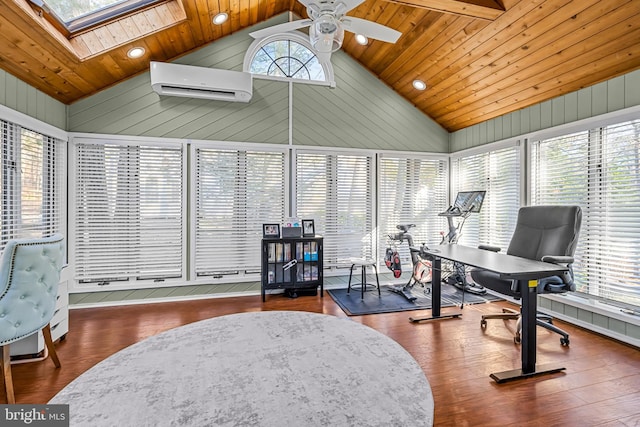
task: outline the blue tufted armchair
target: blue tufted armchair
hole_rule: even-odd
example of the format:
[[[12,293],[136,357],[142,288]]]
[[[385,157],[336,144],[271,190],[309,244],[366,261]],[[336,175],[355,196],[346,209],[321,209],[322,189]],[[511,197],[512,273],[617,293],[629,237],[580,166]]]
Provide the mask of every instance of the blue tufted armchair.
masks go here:
[[[10,361],[10,344],[42,330],[47,349],[57,369],[61,366],[52,341],[49,323],[54,313],[64,255],[64,241],[62,235],[55,235],[47,238],[11,240],[7,244],[0,260],[0,344],[1,348],[0,359],[8,404],[15,403]]]

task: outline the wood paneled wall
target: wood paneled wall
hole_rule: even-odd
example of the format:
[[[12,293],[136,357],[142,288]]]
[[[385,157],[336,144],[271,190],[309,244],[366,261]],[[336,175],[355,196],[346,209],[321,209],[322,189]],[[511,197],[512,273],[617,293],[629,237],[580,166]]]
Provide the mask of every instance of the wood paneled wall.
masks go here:
[[[512,113],[501,116],[450,134],[450,143],[449,152],[453,152],[498,141],[517,137],[536,131],[542,130],[634,106],[640,105],[640,71],[635,71],[583,89]]]
[[[67,111],[66,105],[56,100],[1,69],[0,71],[0,104],[19,112],[61,129],[66,129]]]
[[[152,90],[149,73],[145,72],[135,77],[95,95],[72,104],[69,108],[69,131],[93,133],[189,139],[254,142],[288,144],[288,92],[286,83],[260,80],[254,81],[254,97],[250,103],[236,103],[176,97],[161,97]],[[220,40],[175,61],[177,63],[241,71],[244,55],[252,39],[244,31]]]
[[[302,145],[365,148],[379,150],[392,150],[446,153],[449,148],[441,142],[448,139],[448,132],[434,121],[412,106],[372,74],[363,68],[344,52],[338,51],[331,55],[337,87],[335,89],[301,84],[294,85],[293,110],[293,143]]]
[[[289,144],[289,83],[255,79],[253,100],[249,104],[158,96],[151,88],[149,73],[145,72],[116,86],[73,104],[69,108],[69,131],[80,132],[189,139]],[[292,143],[297,145],[432,152],[447,153],[449,133],[401,97],[343,52],[339,51],[332,58],[337,86],[334,90],[327,87],[298,84],[294,85],[292,105]],[[245,30],[178,59],[176,63],[241,71],[245,54],[252,40]],[[262,24],[267,26],[286,21],[286,14]]]

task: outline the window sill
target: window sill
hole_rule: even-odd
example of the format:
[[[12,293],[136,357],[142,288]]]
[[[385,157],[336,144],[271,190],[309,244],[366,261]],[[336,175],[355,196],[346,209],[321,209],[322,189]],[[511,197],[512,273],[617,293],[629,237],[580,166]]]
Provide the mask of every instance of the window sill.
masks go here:
[[[613,306],[600,301],[584,298],[573,294],[557,295],[553,295],[545,294],[540,297],[545,298],[575,307],[586,310],[633,325],[640,326],[640,316],[626,313],[622,311],[619,307]]]

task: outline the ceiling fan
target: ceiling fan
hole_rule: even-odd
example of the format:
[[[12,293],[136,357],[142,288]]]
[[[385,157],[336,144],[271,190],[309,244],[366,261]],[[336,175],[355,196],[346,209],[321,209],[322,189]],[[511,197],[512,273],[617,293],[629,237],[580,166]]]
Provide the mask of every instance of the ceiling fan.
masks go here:
[[[345,30],[371,38],[394,44],[402,34],[398,31],[372,21],[344,15],[349,11],[361,4],[365,0],[298,0],[307,8],[307,12],[310,18],[284,23],[250,33],[254,39],[260,39],[275,34],[309,27],[309,34],[310,42],[316,53],[320,62],[328,62],[331,54],[340,48],[342,44]]]

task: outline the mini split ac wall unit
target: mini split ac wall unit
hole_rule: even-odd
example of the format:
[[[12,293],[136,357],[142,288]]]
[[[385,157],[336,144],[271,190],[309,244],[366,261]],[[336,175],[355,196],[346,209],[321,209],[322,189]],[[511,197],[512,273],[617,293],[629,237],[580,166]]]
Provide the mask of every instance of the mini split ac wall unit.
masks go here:
[[[154,91],[161,95],[196,98],[237,102],[249,102],[252,97],[252,77],[250,73],[168,63],[157,62],[151,61],[150,66],[151,84]]]

